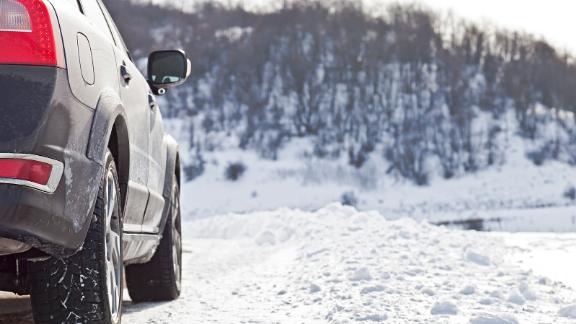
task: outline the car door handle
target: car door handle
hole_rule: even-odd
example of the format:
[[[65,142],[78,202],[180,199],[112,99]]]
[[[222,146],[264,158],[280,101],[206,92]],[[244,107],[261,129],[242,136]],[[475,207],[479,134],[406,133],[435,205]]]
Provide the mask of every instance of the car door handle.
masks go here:
[[[155,109],[157,105],[156,100],[153,94],[149,93],[148,94],[148,100],[150,109],[153,110]]]
[[[120,68],[120,73],[122,78],[126,84],[129,84],[132,79],[132,77],[128,70],[128,68],[126,64],[124,62]]]

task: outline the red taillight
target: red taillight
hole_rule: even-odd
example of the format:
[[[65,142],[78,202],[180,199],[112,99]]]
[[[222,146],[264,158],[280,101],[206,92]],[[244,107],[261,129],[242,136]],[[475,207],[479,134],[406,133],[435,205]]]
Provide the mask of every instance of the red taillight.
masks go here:
[[[0,178],[27,181],[35,183],[44,186],[48,184],[53,168],[50,164],[43,162],[30,160],[12,159],[0,159]]]
[[[57,66],[58,64],[54,34],[50,14],[45,4],[42,0],[0,0],[0,64],[17,64],[36,65]]]

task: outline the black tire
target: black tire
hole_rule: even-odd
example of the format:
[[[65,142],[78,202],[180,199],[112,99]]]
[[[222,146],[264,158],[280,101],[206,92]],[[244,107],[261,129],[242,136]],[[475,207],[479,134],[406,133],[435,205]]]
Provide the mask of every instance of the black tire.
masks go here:
[[[30,263],[31,301],[35,323],[39,324],[82,323],[117,324],[121,323],[122,305],[123,268],[122,253],[122,226],[121,217],[122,213],[119,201],[119,194],[118,179],[116,169],[112,155],[108,151],[106,159],[106,168],[101,182],[91,225],[83,247],[77,254],[65,259],[52,258],[46,261]],[[111,261],[107,260],[114,260],[114,265],[119,264],[120,270],[115,266],[110,270]],[[110,216],[110,226],[108,226],[107,216]],[[110,204],[114,207],[108,214]],[[117,288],[111,290],[108,284]],[[119,279],[120,285],[113,283]],[[118,238],[120,243],[117,251]]]
[[[126,282],[130,297],[134,303],[145,302],[169,301],[177,299],[180,295],[181,291],[182,263],[181,223],[180,204],[180,191],[178,182],[174,180],[173,196],[170,202],[171,207],[161,241],[154,255],[150,261],[144,264],[140,264],[130,265],[126,267]]]

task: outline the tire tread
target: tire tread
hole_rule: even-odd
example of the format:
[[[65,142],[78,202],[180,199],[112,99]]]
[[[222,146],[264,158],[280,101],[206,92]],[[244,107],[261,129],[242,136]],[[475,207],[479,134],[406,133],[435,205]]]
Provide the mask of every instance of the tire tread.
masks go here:
[[[93,214],[93,218],[83,247],[74,255],[65,259],[51,258],[45,261],[31,262],[29,267],[32,309],[35,323],[40,324],[73,323],[111,324],[108,315],[108,303],[106,298],[105,269],[104,261],[105,253],[103,238],[105,230],[104,217],[104,195],[101,184]]]

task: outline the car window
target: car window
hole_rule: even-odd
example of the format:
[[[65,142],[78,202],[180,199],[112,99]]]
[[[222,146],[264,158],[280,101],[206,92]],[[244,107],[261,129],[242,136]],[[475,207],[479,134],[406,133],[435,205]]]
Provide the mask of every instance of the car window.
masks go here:
[[[128,49],[120,33],[109,12],[103,2],[99,0],[97,0],[100,6],[102,11],[104,14],[114,38],[117,46],[126,53],[126,54],[132,61],[132,58]]]
[[[105,37],[112,42],[114,42],[113,36],[111,31],[99,5],[96,0],[82,0],[82,4],[84,12],[87,17],[102,34]]]

